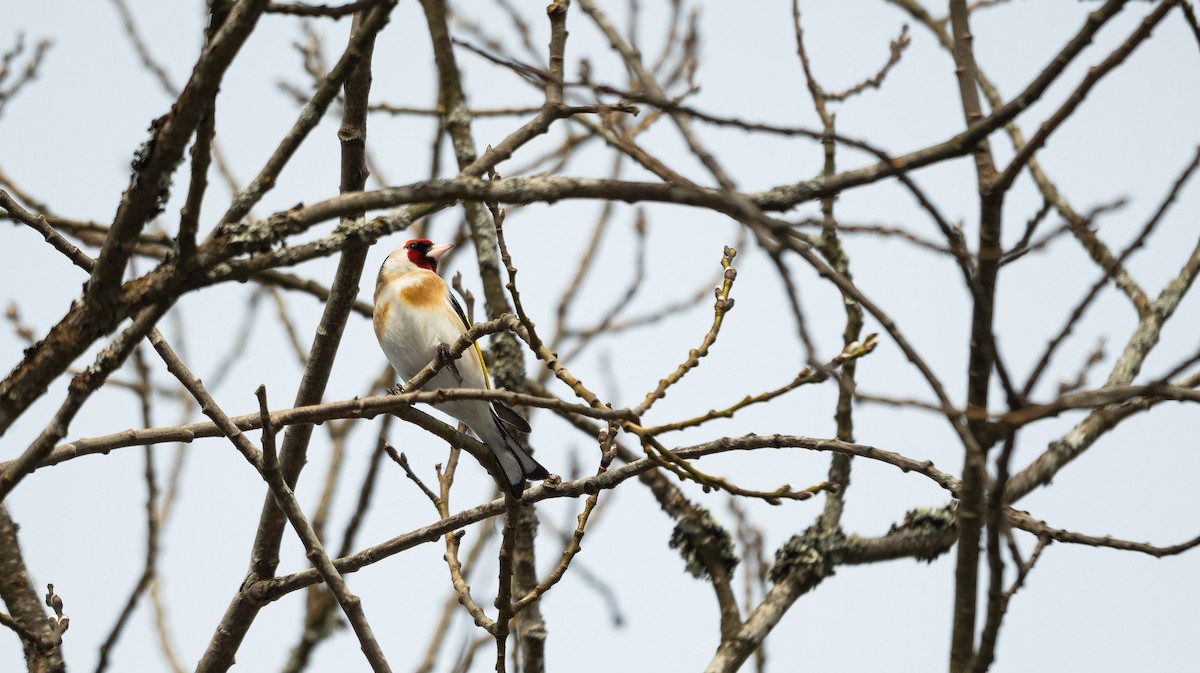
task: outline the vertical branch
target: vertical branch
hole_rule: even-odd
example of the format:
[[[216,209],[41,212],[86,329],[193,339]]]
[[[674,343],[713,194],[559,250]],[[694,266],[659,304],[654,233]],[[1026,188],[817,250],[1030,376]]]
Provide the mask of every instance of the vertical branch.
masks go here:
[[[1068,223],[1072,232],[1097,264],[1106,269],[1112,265],[1112,254],[1091,228],[1088,218],[1076,211],[1054,182],[1049,179],[1033,155],[1026,164],[1030,175],[1046,202],[1052,205]],[[1098,30],[1123,9],[1128,0],[1108,0],[1103,6],[1089,13],[1085,24],[1077,35],[1071,39],[1039,79],[1053,72],[1059,74],[1093,39]],[[911,14],[918,21],[932,32],[944,48],[953,53],[954,44],[943,23],[935,19],[914,0],[888,0]],[[1136,307],[1143,307],[1145,303],[1144,293],[1124,268],[1119,266],[1112,271],[1115,282],[1130,298]],[[979,84],[994,111],[1003,107],[1004,101],[993,83],[977,68],[976,73]],[[1015,122],[1010,120],[1003,125],[1016,151],[1020,152],[1026,144],[1025,136]]]
[[[525,596],[534,592],[538,585],[538,579],[534,543],[538,530],[538,516],[533,506],[521,506],[517,512],[517,532],[512,549],[513,573],[509,598],[509,615],[515,614],[515,609],[512,605],[512,595]],[[540,609],[540,600],[534,600],[521,613],[519,623],[519,641],[524,673],[540,673],[545,670],[545,645],[547,637],[545,622]]]
[[[361,191],[365,186],[369,173],[366,154],[367,112],[372,76],[372,62],[375,40],[373,36],[366,40],[360,50],[360,61],[348,77],[344,86],[343,117],[337,134],[341,147],[340,193]],[[352,35],[362,31],[366,12],[360,11],[355,14],[351,29]],[[343,218],[343,224],[349,224],[355,217]]]
[[[180,222],[176,242],[176,249],[181,267],[187,266],[195,255],[202,201],[208,185],[207,174],[215,152],[215,97],[208,105],[198,125],[191,152],[192,156],[189,187],[185,202],[180,212]],[[126,29],[136,49],[142,57],[144,63],[159,79],[161,84],[169,91],[173,88],[166,74],[159,65],[152,60],[133,24],[131,16],[123,0],[118,0],[116,4],[126,24]],[[211,40],[228,15],[231,6],[229,2],[210,2],[210,20],[206,32],[206,39]],[[219,167],[225,168],[219,153],[217,157]]]
[[[816,80],[804,45],[798,0],[793,0],[793,17],[798,53],[814,106],[823,123],[824,135],[822,142],[824,157],[822,175],[829,180],[836,172],[835,115],[828,110],[825,92]],[[844,503],[845,491],[849,483],[851,457],[836,453],[831,459],[828,481],[838,487],[827,491],[824,509],[819,521],[821,526],[829,532],[839,529]],[[834,212],[835,197],[831,195],[821,199],[822,219],[822,235],[816,246],[835,271],[852,281],[847,257],[837,234],[837,224]],[[853,441],[853,385],[856,361],[851,359],[843,365],[835,417],[837,424],[837,439],[844,441]],[[863,325],[862,308],[850,297],[842,292],[846,323],[843,335],[843,346],[847,347],[860,338]],[[779,264],[781,273],[785,272],[786,266]]]
[[[307,365],[293,406],[315,405],[321,401],[352,303],[356,299],[367,250],[365,246],[347,246],[341,257],[331,290],[331,294],[311,348]],[[261,578],[270,577],[278,563],[278,550],[283,521],[272,500],[268,500],[264,505],[263,516],[260,523],[260,534],[255,543],[254,565]],[[280,452],[281,469],[290,487],[294,485],[304,464],[313,425],[291,425],[285,433]]]
[[[514,555],[521,505],[520,501],[505,494],[506,513],[499,556],[499,586],[494,604],[498,611],[493,631],[496,644],[496,673],[505,673],[506,667],[507,640],[510,630],[510,622],[514,614],[512,600]]]
[[[968,416],[986,412],[990,377],[994,361],[994,297],[1001,253],[1001,220],[1004,192],[990,189],[996,170],[987,140],[983,137],[972,150],[981,200],[978,249],[978,285],[974,293],[968,376]],[[983,514],[982,509],[986,494],[986,450],[995,441],[988,436],[991,431],[987,421],[974,420],[969,425],[975,443],[966,447],[958,519],[958,539],[953,626],[950,659],[951,673],[963,673],[973,655],[977,602],[978,567]],[[950,0],[950,12],[956,73],[966,124],[969,128],[983,118],[977,82],[978,72],[973,53],[966,0]]]
[[[561,105],[564,101],[563,92],[565,55],[565,46],[568,33],[566,29],[566,18],[570,0],[554,0],[546,9],[550,21],[551,35],[549,46],[549,71],[550,77],[546,87],[546,106],[552,106]]]
[[[978,650],[968,670],[974,673],[985,673],[993,662],[1000,630],[1012,593],[1006,592],[1003,584],[1004,574],[1004,564],[1001,553],[1002,547],[1001,537],[1005,532],[1005,495],[1010,473],[1010,463],[1015,445],[1013,432],[1009,431],[1004,440],[1003,447],[996,461],[997,476],[992,495],[987,502],[986,518],[987,530],[987,553],[989,572],[987,615]],[[1019,559],[1014,559],[1019,565]]]
[[[207,188],[207,172],[211,163],[213,144],[215,133],[215,102],[206,113],[199,124],[191,152],[191,175],[185,203],[180,212],[180,222],[176,242],[176,248],[180,266],[187,266],[193,259],[195,254],[200,215],[203,198]]]

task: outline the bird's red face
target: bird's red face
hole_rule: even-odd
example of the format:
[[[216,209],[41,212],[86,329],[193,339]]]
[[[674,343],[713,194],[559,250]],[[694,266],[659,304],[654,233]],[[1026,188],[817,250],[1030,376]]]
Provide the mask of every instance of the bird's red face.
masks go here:
[[[427,239],[416,239],[407,241],[403,247],[407,252],[408,259],[414,266],[436,272],[439,259],[454,246],[450,245],[435,245]]]

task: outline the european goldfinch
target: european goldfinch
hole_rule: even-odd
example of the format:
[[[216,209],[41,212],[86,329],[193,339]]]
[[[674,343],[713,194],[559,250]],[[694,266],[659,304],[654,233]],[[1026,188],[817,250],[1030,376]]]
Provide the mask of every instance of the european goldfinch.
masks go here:
[[[373,324],[380,346],[396,373],[406,381],[423,369],[438,353],[447,350],[469,327],[467,317],[445,283],[436,273],[438,261],[453,245],[433,245],[428,239],[409,240],[392,252],[381,266],[374,296]],[[525,479],[543,479],[550,475],[510,434],[510,429],[529,433],[529,423],[501,401],[455,400],[437,404],[437,408],[467,425],[491,451],[507,482],[506,488],[518,499],[523,491]],[[453,363],[448,363],[422,389],[431,391],[446,388],[491,388],[482,354],[477,343]]]

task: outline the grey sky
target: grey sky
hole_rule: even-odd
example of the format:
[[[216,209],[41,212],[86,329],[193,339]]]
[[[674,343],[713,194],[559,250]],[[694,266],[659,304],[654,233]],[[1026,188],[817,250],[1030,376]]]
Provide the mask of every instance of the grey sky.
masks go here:
[[[10,48],[17,32],[55,40],[35,81],[7,106],[0,120],[0,170],[63,216],[107,221],[127,183],[131,155],[172,101],[139,64],[109,2],[6,2],[0,49]],[[1014,600],[993,671],[1192,670],[1200,600],[1197,554],[1158,560],[1138,554],[1054,544]],[[544,600],[551,670],[702,670],[719,638],[715,599],[667,545],[673,523],[643,488],[630,482],[613,494],[577,561],[613,588],[626,622],[613,629],[603,598],[572,574]],[[1196,151],[1200,92],[1197,43],[1176,12],[1120,70],[1102,82],[1038,157],[1081,213],[1124,196],[1129,205],[1101,220],[1097,231],[1116,250],[1128,243]],[[65,644],[72,670],[93,668],[97,649],[142,569],[142,449],[133,447],[34,473],[8,500],[35,583],[54,582],[72,620]],[[771,670],[944,670],[949,645],[954,552],[928,565],[906,561],[843,569],[800,601],[766,641]],[[1169,402],[1125,424],[1019,507],[1059,528],[1169,545],[1200,533],[1196,408]],[[243,575],[265,489],[225,440],[203,440],[191,445],[181,497],[163,540],[161,570],[176,643],[185,665],[194,665]],[[710,2],[702,6],[698,109],[749,120],[818,128],[796,55],[789,2]],[[787,382],[805,362],[779,278],[766,255],[749,244],[737,258],[736,304],[710,357],[654,409],[648,423],[684,419]],[[855,283],[893,316],[959,402],[964,399],[970,308],[954,263],[895,239],[846,236]],[[252,178],[298,112],[277,80],[308,86],[291,43],[301,38],[297,18],[267,15],[230,71],[218,100],[218,139],[239,181]],[[964,128],[951,59],[921,26],[911,26],[913,43],[883,87],[836,107],[839,131],[899,154],[943,140]],[[1063,318],[1101,273],[1069,236],[1000,277],[999,351],[1021,381]],[[425,545],[348,576],[395,670],[415,668],[449,587],[440,543]],[[721,247],[737,240],[736,224],[710,213],[674,206],[650,206],[648,280],[627,314],[642,314],[703,288],[718,273]],[[974,17],[977,60],[1007,97],[1033,79],[1097,2],[1012,2]],[[601,204],[577,201],[515,209],[506,224],[528,309],[545,329]],[[906,18],[889,4],[857,0],[802,3],[807,43],[816,73],[829,89],[842,89],[875,72]],[[622,404],[635,403],[696,346],[711,322],[710,301],[648,330],[625,333],[572,365],[573,372]],[[85,278],[26,227],[3,226],[0,285],[40,337],[62,316]],[[378,42],[372,100],[430,107],[436,92],[425,22],[417,3],[405,1]],[[744,191],[812,178],[821,168],[820,144],[701,127],[701,135]],[[847,531],[880,536],[910,508],[943,505],[948,496],[930,481],[879,463],[857,460],[844,522]],[[207,382],[236,337],[251,286],[225,285],[186,296],[164,330],[170,339],[182,329],[187,361]],[[253,388],[265,382],[275,408],[290,403],[300,374],[271,308],[261,313],[239,364],[213,393],[231,414],[253,411]],[[671,438],[680,446],[752,432],[832,437],[836,387],[828,383]],[[962,449],[943,417],[866,403],[856,411],[856,440],[960,471]],[[1049,399],[1103,336],[1109,354],[1088,384],[1097,387],[1135,322],[1129,302],[1109,286],[1064,348],[1034,398]],[[202,43],[201,3],[130,2],[150,50],[177,84],[185,81]],[[336,120],[326,120],[293,160],[255,213],[261,215],[337,194]],[[1192,185],[1129,269],[1153,297],[1197,245],[1200,192]],[[745,486],[806,488],[825,479],[826,455],[761,451],[706,458],[702,467]],[[374,115],[368,135],[389,185],[426,179],[432,120]],[[838,200],[838,217],[849,223],[902,226],[934,241],[940,236],[907,192],[891,182],[846,192]],[[433,521],[436,513],[396,468],[388,465],[359,546],[373,544]],[[237,671],[278,670],[299,630],[304,597],[297,592],[263,611],[239,653]],[[578,304],[601,313],[620,295],[631,270],[634,208],[620,203],[613,232]],[[974,245],[979,203],[969,157],[912,174]],[[1150,3],[1133,3],[1020,121],[1029,134],[1147,13]],[[385,365],[367,321],[352,316],[326,399],[360,396]],[[843,314],[834,288],[792,262],[820,360],[840,351]],[[931,401],[927,387],[889,338],[857,370],[862,391]],[[537,105],[540,95],[507,71],[459,50],[472,106]],[[573,454],[586,472],[595,466],[595,443],[539,413],[532,438],[542,464],[565,477]],[[1150,381],[1196,350],[1200,305],[1194,294],[1183,301],[1139,381]],[[582,13],[572,10],[567,71],[586,55],[595,81],[625,83],[621,65]],[[68,433],[72,439],[123,430],[137,415],[137,399],[107,388],[86,406]],[[809,525],[821,505],[821,498],[778,506],[742,503],[765,531],[767,554]],[[145,603],[111,659],[114,672],[163,669]],[[330,530],[339,535],[379,428],[375,422],[355,430]],[[64,377],[0,439],[0,461],[22,452],[62,399]],[[696,181],[710,182],[667,123],[643,138],[645,146]],[[425,475],[445,456],[442,443],[398,422],[389,435]],[[318,649],[311,671],[367,670],[348,629]],[[1042,200],[1024,175],[1005,207],[1005,245],[1013,245]],[[1015,456],[1021,468],[1083,416],[1076,411],[1025,430]],[[328,434],[318,427],[299,496],[311,508],[327,460]],[[562,171],[568,175],[604,177],[612,164],[609,150],[593,145]],[[482,468],[462,467],[454,510],[488,497]],[[317,301],[298,295],[287,300],[306,348],[321,312]],[[656,56],[666,9],[648,1],[642,12],[643,51]],[[518,120],[477,119],[474,134],[480,147],[505,137]],[[229,192],[214,173],[202,220],[203,233],[228,203]],[[340,53],[350,22],[316,21],[331,61]],[[373,247],[360,296],[369,301],[374,271],[402,234]],[[541,2],[521,2],[540,50],[548,38]],[[579,502],[538,506],[556,528],[572,525]],[[0,366],[14,366],[26,344],[0,328]],[[282,573],[307,567],[301,548],[287,531]],[[328,258],[300,266],[296,273],[328,283],[336,262]],[[161,225],[172,234],[185,190],[178,177]],[[496,574],[489,565],[472,583],[490,612]],[[6,632],[0,638],[2,669],[20,662],[19,641]],[[549,569],[561,547],[544,526],[538,560]],[[731,523],[723,495],[688,492]],[[462,256],[452,266],[478,294],[478,276]],[[448,642],[452,651],[474,633],[461,618]],[[870,164],[872,157],[843,149],[839,167]],[[433,236],[449,237],[457,213],[439,216]],[[162,403],[156,425],[177,424],[176,407]],[[526,160],[554,146],[547,137],[522,150]],[[159,471],[166,471],[175,448],[155,447]],[[793,221],[820,214],[814,203],[786,215]],[[1012,148],[997,134],[991,147],[1006,160]],[[492,657],[485,647],[472,670],[490,670]],[[155,381],[175,385],[155,361]],[[623,27],[625,3],[610,3]],[[489,4],[482,15],[507,27]]]

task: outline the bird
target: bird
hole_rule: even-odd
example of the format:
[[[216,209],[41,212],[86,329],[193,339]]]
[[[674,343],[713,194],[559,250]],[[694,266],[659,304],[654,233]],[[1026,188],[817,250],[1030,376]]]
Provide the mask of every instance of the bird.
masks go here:
[[[429,239],[412,239],[394,250],[381,265],[374,294],[373,325],[380,346],[394,371],[406,381],[422,370],[436,356],[441,356],[447,364],[422,387],[428,391],[450,388],[492,389],[481,349],[475,343],[455,361],[449,361],[449,349],[470,326],[467,316],[437,271],[438,261],[453,245],[434,245]],[[531,432],[528,422],[509,406],[498,400],[460,400],[441,402],[436,407],[465,424],[489,449],[504,476],[508,492],[515,498],[520,499],[527,479],[545,479],[550,473],[513,438],[512,431]]]

